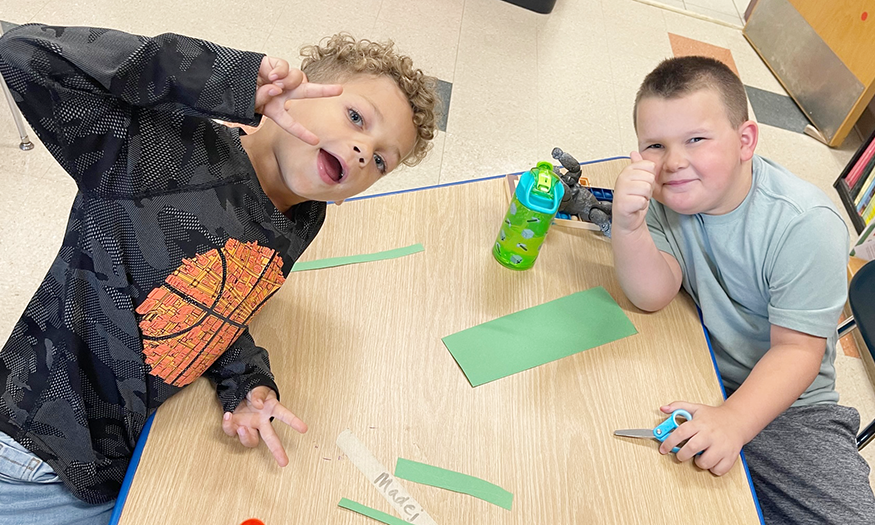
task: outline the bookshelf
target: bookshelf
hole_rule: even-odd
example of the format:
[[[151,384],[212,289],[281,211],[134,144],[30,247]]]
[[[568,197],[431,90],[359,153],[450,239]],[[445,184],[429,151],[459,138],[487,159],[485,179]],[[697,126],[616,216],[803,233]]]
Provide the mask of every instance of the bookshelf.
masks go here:
[[[849,215],[857,233],[862,233],[866,226],[875,219],[875,131],[863,143],[846,166],[834,184],[842,202]]]

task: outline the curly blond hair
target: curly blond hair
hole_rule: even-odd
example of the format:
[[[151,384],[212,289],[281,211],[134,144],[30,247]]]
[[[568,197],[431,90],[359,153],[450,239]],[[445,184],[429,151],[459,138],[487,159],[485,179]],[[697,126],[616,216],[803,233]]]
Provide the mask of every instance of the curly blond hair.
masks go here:
[[[312,82],[325,83],[341,82],[360,74],[387,76],[393,79],[407,98],[413,111],[413,121],[418,133],[412,152],[402,161],[405,165],[414,166],[423,160],[430,149],[436,132],[439,101],[436,90],[436,79],[423,73],[420,69],[414,68],[411,57],[399,54],[394,48],[394,42],[379,43],[364,39],[358,40],[348,33],[339,33],[322,40],[319,44],[305,46],[301,49],[302,63],[300,68]]]

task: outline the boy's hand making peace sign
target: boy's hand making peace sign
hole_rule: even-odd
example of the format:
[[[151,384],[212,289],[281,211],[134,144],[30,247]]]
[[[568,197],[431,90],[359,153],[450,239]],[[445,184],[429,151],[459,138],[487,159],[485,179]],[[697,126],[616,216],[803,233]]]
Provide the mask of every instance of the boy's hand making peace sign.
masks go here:
[[[258,74],[255,104],[255,111],[269,118],[278,124],[284,130],[305,142],[312,145],[317,145],[319,141],[318,137],[293,119],[285,109],[285,102],[290,99],[328,97],[340,95],[343,90],[341,85],[328,85],[309,83],[304,73],[300,69],[290,67],[287,61],[277,58],[265,56],[262,60]]]
[[[271,425],[271,418],[276,418],[301,433],[306,433],[307,425],[279,402],[275,392],[270,388],[263,386],[257,386],[247,394],[246,399],[232,412],[226,412],[223,417],[222,427],[227,436],[237,436],[243,445],[250,448],[258,446],[259,442],[263,440],[280,466],[286,466],[289,461],[281,441]]]

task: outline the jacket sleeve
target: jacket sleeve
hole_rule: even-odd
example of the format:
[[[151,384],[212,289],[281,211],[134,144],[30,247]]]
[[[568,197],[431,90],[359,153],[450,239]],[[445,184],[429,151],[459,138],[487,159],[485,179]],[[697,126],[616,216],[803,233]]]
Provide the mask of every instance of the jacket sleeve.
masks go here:
[[[274,390],[279,398],[279,392],[270,368],[267,350],[256,345],[247,328],[237,340],[204,374],[215,384],[217,394],[225,412],[233,412],[251,390],[258,386],[266,386]]]
[[[154,122],[182,122],[183,117],[205,117],[256,125],[261,119],[254,111],[257,72],[263,55],[225,48],[212,43],[175,34],[164,34],[149,38],[106,29],[28,24],[11,30],[0,38],[0,71],[28,122],[52,154],[78,182],[103,158],[115,163],[137,161],[124,155],[128,141],[147,140],[150,129],[140,125],[139,113],[148,112],[153,133],[163,133],[163,129],[154,129]]]

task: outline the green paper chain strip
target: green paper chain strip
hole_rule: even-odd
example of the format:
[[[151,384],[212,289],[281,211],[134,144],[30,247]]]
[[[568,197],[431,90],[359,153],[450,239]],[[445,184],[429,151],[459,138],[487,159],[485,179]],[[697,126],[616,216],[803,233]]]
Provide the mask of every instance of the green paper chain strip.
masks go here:
[[[395,471],[395,477],[470,495],[511,511],[513,494],[499,486],[479,478],[465,474],[405,459],[398,458]]]
[[[389,525],[410,525],[410,524],[400,519],[375,509],[371,508],[350,500],[346,498],[342,498],[338,504],[338,506],[348,509],[371,518],[375,520],[380,521]]]
[[[312,270],[374,261],[392,259],[397,258],[424,251],[424,248],[420,242],[410,246],[369,254],[329,258],[314,261],[296,262],[291,271],[294,272]]]

